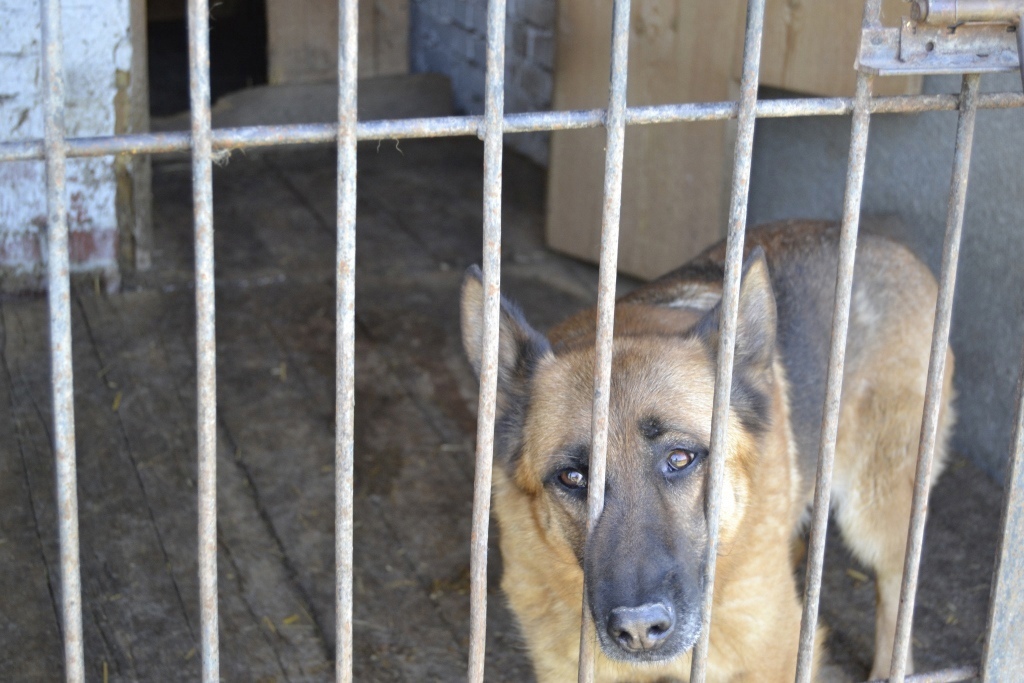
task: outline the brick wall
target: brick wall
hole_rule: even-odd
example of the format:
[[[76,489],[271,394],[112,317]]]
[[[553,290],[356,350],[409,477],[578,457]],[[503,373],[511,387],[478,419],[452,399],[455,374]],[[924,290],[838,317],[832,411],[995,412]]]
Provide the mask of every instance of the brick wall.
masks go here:
[[[456,108],[461,112],[476,114],[483,113],[486,43],[486,0],[411,0],[411,58],[413,71],[433,71],[445,74],[451,79]],[[554,51],[555,0],[508,0],[506,33],[505,113],[548,110],[551,106]],[[549,135],[544,132],[508,136],[507,144],[541,164],[547,165]]]

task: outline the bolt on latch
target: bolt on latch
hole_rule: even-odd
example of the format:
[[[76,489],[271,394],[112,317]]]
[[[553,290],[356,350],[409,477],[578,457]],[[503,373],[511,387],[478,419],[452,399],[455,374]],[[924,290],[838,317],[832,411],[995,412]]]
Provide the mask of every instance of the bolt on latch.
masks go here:
[[[1024,50],[1024,0],[911,0],[910,16],[903,18],[899,28],[882,26],[877,17],[869,17],[863,30],[857,68],[876,75],[943,74],[979,73],[1012,71],[1020,68],[1020,55]]]

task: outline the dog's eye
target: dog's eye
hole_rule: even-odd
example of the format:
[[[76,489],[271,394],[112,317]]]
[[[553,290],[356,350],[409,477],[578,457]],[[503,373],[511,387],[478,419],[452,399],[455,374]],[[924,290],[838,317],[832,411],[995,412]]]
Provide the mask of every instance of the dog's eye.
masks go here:
[[[673,449],[670,453],[667,459],[668,466],[671,471],[678,471],[684,469],[694,462],[696,458],[696,454],[690,451],[683,449]]]
[[[558,480],[563,486],[569,489],[582,489],[586,487],[587,483],[587,478],[582,472],[576,469],[567,469],[562,471],[558,475]]]

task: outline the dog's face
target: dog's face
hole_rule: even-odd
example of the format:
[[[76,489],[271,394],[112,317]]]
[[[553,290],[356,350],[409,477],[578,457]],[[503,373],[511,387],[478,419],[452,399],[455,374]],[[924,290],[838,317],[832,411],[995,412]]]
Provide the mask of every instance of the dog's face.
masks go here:
[[[536,524],[559,555],[574,554],[586,577],[586,598],[604,654],[613,659],[638,663],[669,660],[691,649],[700,634],[700,610],[708,545],[705,496],[718,337],[718,308],[692,318],[679,332],[616,336],[613,358],[604,510],[589,540],[586,533],[588,473],[591,444],[594,362],[593,342],[553,350],[545,338],[530,327],[514,307],[503,301],[500,327],[496,462],[530,501]],[[721,542],[727,546],[742,516],[750,484],[746,471],[770,418],[771,363],[775,331],[774,304],[763,258],[759,255],[745,266],[738,321],[733,405],[721,513]],[[463,338],[469,358],[479,373],[482,332],[481,314],[482,292],[478,273],[468,273],[463,289]]]

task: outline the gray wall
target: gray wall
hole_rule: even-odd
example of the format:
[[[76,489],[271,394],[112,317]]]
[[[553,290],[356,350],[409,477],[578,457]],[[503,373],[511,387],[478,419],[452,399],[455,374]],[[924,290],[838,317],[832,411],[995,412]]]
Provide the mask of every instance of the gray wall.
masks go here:
[[[1001,481],[1010,440],[1015,400],[1014,394],[1024,331],[1024,110],[979,111],[972,162],[951,337],[957,362],[958,422],[954,439],[955,447]],[[897,220],[867,221],[878,231],[904,241],[938,273],[944,233],[956,121],[956,113],[933,113],[914,115],[879,115],[872,118],[863,202],[864,216],[888,216]],[[822,117],[813,119],[765,120],[757,122],[749,215],[751,224],[792,217],[840,218],[849,140],[849,118]],[[982,90],[1020,91],[1022,81],[1015,73],[982,77]],[[928,93],[959,92],[959,77],[927,78],[925,88]]]
[[[461,112],[475,114],[483,113],[486,41],[486,0],[412,0],[410,4],[411,20],[410,54],[413,72],[431,71],[446,74],[451,80],[456,108]],[[506,26],[505,112],[510,113],[550,110],[551,105],[554,46],[555,0],[508,0]],[[506,144],[545,166],[548,156],[548,133],[532,133],[508,136]]]

